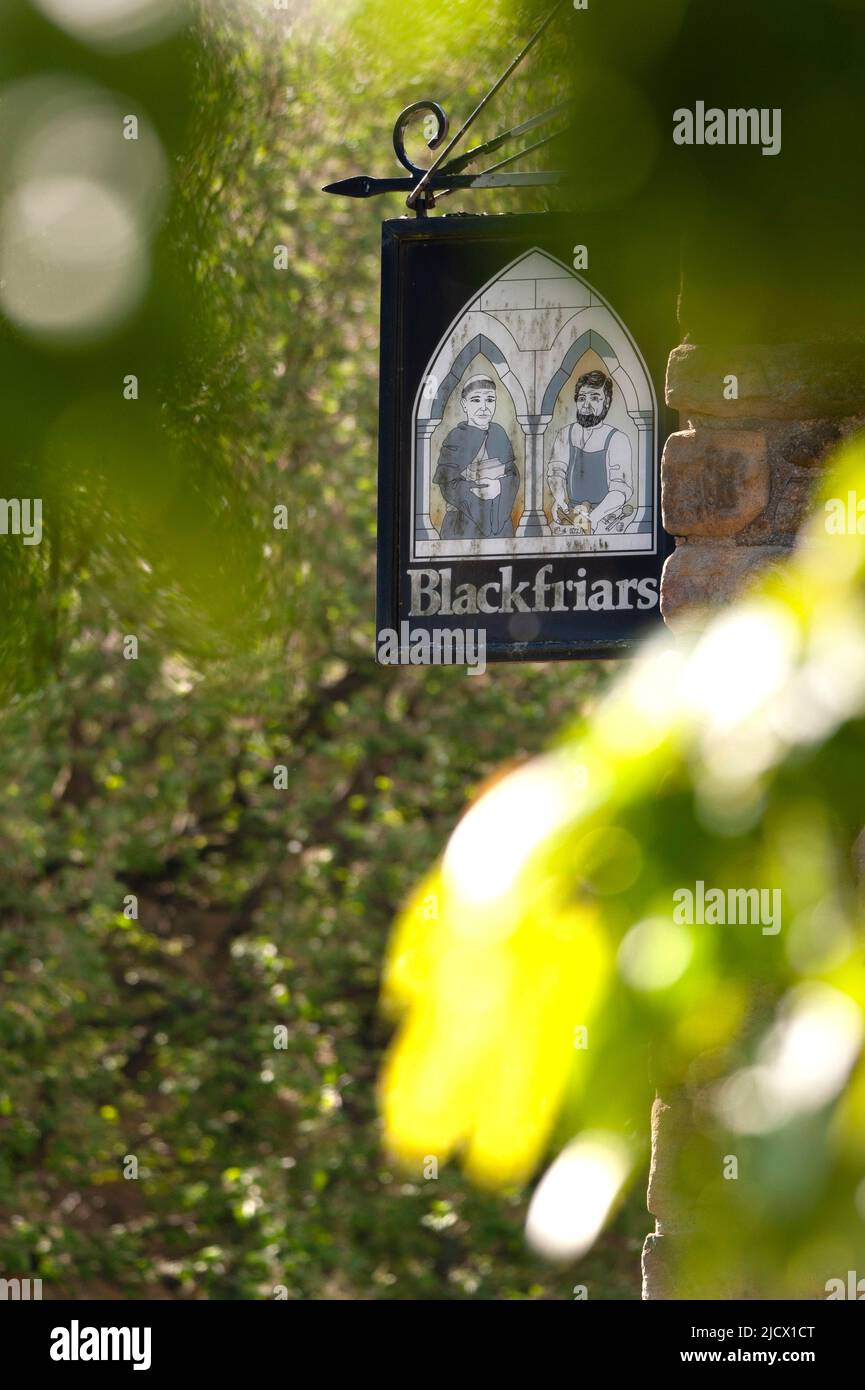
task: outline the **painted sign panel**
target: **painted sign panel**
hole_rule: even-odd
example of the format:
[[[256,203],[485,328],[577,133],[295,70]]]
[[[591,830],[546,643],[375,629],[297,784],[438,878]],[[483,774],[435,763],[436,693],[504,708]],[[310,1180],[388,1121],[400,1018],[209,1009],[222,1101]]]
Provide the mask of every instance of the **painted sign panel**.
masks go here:
[[[659,520],[658,463],[666,432],[662,390],[665,355],[674,342],[672,276],[666,305],[656,279],[648,306],[632,291],[637,331],[604,290],[608,278],[625,294],[628,277],[616,274],[613,240],[577,216],[456,217],[388,222],[383,229],[378,629],[400,634],[401,660],[410,661],[410,633],[443,628],[482,632],[487,660],[542,659],[621,654],[659,620],[659,575],[668,544]]]

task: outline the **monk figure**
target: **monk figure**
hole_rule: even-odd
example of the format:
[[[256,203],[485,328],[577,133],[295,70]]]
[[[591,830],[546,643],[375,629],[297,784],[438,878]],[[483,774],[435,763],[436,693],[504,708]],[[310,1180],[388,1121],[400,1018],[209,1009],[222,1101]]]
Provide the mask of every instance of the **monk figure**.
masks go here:
[[[465,419],[449,432],[441,447],[434,481],[440,488],[448,507],[441,528],[442,540],[462,540],[513,537],[512,509],[519,487],[519,476],[509,438],[502,426],[493,420],[497,400],[495,383],[490,377],[473,376],[463,385],[460,398]]]

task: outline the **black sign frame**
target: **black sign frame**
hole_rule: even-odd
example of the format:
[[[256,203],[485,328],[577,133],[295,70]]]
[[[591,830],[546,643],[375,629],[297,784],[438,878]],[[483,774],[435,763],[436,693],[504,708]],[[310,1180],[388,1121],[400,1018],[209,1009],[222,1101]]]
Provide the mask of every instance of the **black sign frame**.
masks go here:
[[[659,264],[658,239],[653,237],[649,262],[642,258],[638,231],[612,214],[548,213],[482,216],[466,215],[386,221],[382,227],[381,353],[379,439],[377,633],[433,632],[436,628],[485,630],[486,661],[539,661],[622,657],[632,653],[639,640],[661,624],[659,597],[661,568],[673,545],[660,520],[660,457],[666,437],[678,424],[664,401],[665,362],[678,339],[675,322],[679,247],[670,240]],[[639,351],[653,392],[652,485],[652,549],[616,557],[615,549],[577,550],[569,554],[475,555],[448,560],[417,556],[415,490],[418,477],[415,412],[422,384],[438,385],[426,369],[456,317],[502,270],[535,252],[569,270],[611,313]],[[450,608],[455,591],[474,585],[491,604],[497,587],[500,602],[516,606],[499,613],[456,613]],[[525,615],[520,606],[530,601],[540,568],[553,563],[540,594],[541,609]],[[448,611],[412,612],[412,583],[417,607],[441,601]],[[410,656],[401,640],[399,661],[409,664]],[[657,599],[646,607],[652,585],[640,580],[653,580]],[[438,570],[441,589],[433,589],[432,570]],[[594,607],[611,599],[611,608]],[[634,409],[633,419],[647,414]],[[626,543],[614,538],[610,547]]]

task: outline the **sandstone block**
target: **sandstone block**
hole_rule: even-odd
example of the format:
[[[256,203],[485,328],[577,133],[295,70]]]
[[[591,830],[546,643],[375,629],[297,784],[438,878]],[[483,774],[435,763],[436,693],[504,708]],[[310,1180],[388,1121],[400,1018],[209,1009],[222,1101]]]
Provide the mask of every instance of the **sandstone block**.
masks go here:
[[[733,543],[685,542],[667,560],[662,574],[660,603],[663,618],[674,630],[700,624],[707,613],[728,603],[753,575],[764,566],[782,559],[789,552],[782,546],[739,546]]]
[[[779,488],[777,502],[774,510],[773,529],[775,533],[794,538],[803,525],[810,517],[814,509],[814,495],[819,476],[813,469],[797,469],[793,469],[783,486]]]
[[[670,355],[667,368],[666,397],[668,405],[681,412],[696,412],[733,419],[823,419],[860,413],[865,409],[865,338],[823,343],[758,344],[703,347],[695,344],[681,344]],[[737,399],[725,399],[725,379],[736,377]]]
[[[645,1239],[641,1257],[642,1275],[642,1300],[647,1301],[669,1301],[676,1297],[676,1283],[675,1270],[670,1268],[670,1239],[656,1233],[649,1233]]]
[[[661,467],[662,513],[664,527],[674,535],[721,538],[734,535],[758,517],[768,504],[770,493],[770,479],[765,435],[762,431],[720,430],[692,430],[671,434],[666,442]]]

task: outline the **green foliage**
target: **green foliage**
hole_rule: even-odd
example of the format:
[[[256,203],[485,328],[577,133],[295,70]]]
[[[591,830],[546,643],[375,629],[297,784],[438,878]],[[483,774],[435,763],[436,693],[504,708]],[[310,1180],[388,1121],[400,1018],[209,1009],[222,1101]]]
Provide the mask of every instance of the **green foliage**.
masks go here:
[[[865,819],[861,771],[865,730],[865,536],[826,522],[863,491],[865,444],[848,445],[824,483],[823,498],[793,555],[688,641],[658,636],[588,718],[578,719],[553,750],[496,784],[459,824],[443,857],[405,909],[389,953],[385,996],[401,1023],[382,1083],[388,1141],[410,1167],[424,1150],[462,1157],[471,1175],[489,1185],[526,1181],[546,1154],[567,1145],[575,1170],[553,1213],[537,1223],[540,1245],[583,1255],[647,1146],[642,1123],[654,1086],[663,1098],[686,1097],[691,1129],[664,1156],[666,1194],[675,1218],[698,1233],[684,1250],[681,1295],[813,1298],[865,1258],[865,973],[862,949],[862,893],[853,852]],[[731,1179],[723,1167],[732,1155],[741,1169]],[[427,899],[437,904],[434,922],[424,920]],[[579,1028],[587,1029],[588,1047],[573,1045]]]
[[[153,183],[111,142],[53,146],[53,174],[91,148],[85,173],[131,180],[147,273],[143,288],[105,330],[40,331],[31,307],[57,308],[43,288],[0,323],[3,495],[44,499],[42,545],[0,544],[0,687],[8,702],[0,744],[3,933],[0,938],[0,1272],[43,1277],[46,1296],[269,1298],[280,1286],[293,1298],[570,1298],[574,1274],[550,1269],[523,1249],[524,1196],[512,1185],[503,1199],[473,1189],[445,1159],[435,1183],[384,1156],[375,1085],[387,1036],[376,1006],[387,925],[483,780],[501,764],[539,751],[576,703],[588,719],[603,681],[596,668],[516,668],[469,680],[457,671],[377,670],[372,662],[379,218],[402,213],[402,201],[342,203],[321,196],[321,185],[359,171],[390,171],[389,130],[402,104],[431,94],[458,121],[505,66],[541,8],[459,2],[415,12],[391,0],[292,10],[201,0],[190,23],[140,51],[108,53],[63,33],[26,0],[6,0],[0,20],[0,225],[27,159],[34,80],[52,74],[66,122],[102,101],[116,117],[136,111],[157,152]],[[717,44],[701,40],[697,5],[671,0],[641,29],[642,3],[602,7],[590,32],[576,11],[550,61],[534,59],[473,132],[480,141],[575,89],[580,121],[568,159],[582,177],[581,206],[607,207],[626,196],[661,204],[670,183],[662,131],[694,46],[717,67]],[[769,957],[718,943],[676,994],[637,999],[620,987],[606,1016],[608,1052],[585,1093],[569,1083],[551,1143],[564,1140],[586,1112],[644,1135],[650,1078],[642,1043],[654,1042],[656,1075],[673,1080],[699,1039],[737,1026],[753,979],[777,988]],[[641,843],[638,878],[604,896],[612,943],[696,860],[735,878],[751,870],[746,832],[699,818],[683,764],[669,782],[648,758],[643,779],[622,777],[616,829]],[[798,816],[803,914],[831,878],[842,917],[852,901],[841,846],[857,818],[858,728],[845,728],[774,773],[768,845]],[[825,1193],[825,1132],[817,1126],[753,1141],[756,1210],[737,1229],[763,1239],[765,1178],[786,1201],[806,1150],[797,1196],[814,1224],[848,1214],[854,1159],[842,1165],[836,1205]],[[778,324],[779,293],[761,295],[775,251],[777,189],[769,184],[769,238],[722,184],[723,218],[707,203],[725,265],[731,229],[756,246],[755,269],[737,300],[712,264],[706,280],[725,300],[702,308],[704,325]],[[579,1267],[594,1296],[637,1296],[637,1249],[647,1221],[636,1186],[616,1225]],[[800,239],[778,260],[782,302],[801,313],[787,286],[814,231],[839,228],[790,161],[783,192]],[[847,161],[845,147],[810,116],[811,83],[799,83],[798,125],[823,160]],[[539,892],[571,893],[579,844],[564,834]],[[463,211],[537,210],[557,193],[461,197]],[[857,49],[839,16],[828,32],[844,58],[843,127]],[[761,1034],[737,1032],[723,1066],[752,1059]],[[763,18],[752,63],[777,50],[774,18]],[[526,1027],[501,1032],[501,1054],[533,1039]],[[791,1260],[797,1240],[787,1224],[773,1248]],[[702,174],[690,172],[693,213],[703,196]],[[139,400],[122,396],[127,374],[139,376]],[[836,256],[835,281],[850,275],[851,255]],[[138,660],[124,659],[124,636],[138,638]],[[288,530],[274,529],[274,507],[288,508]],[[430,937],[449,942],[445,916]]]
[[[127,662],[105,647],[80,653],[68,678],[23,701],[10,717],[2,751],[5,930],[0,951],[4,995],[0,1190],[7,1223],[0,1264],[41,1274],[56,1295],[83,1296],[103,1288],[152,1296],[266,1297],[281,1283],[295,1296],[423,1297],[551,1292],[557,1281],[522,1254],[518,1220],[468,1192],[455,1174],[406,1186],[381,1155],[373,1081],[384,1037],[376,1018],[379,960],[392,911],[461,808],[466,788],[505,754],[516,726],[524,745],[539,745],[570,696],[566,681],[536,670],[500,686],[452,671],[393,674],[367,665],[330,670],[325,681],[292,697],[284,681],[263,666],[251,677],[234,664],[199,681],[177,660]],[[138,1156],[139,1180],[122,1178],[124,1156]],[[274,790],[273,768],[288,767],[288,789]],[[440,1202],[454,1216],[439,1227],[430,1222]],[[288,1028],[286,1047],[274,1047],[274,1028]],[[138,918],[124,917],[124,903],[135,894]]]
[[[60,344],[4,324],[4,493],[41,492],[46,507],[43,545],[0,549],[5,587],[2,677],[9,699],[0,746],[3,935],[0,939],[0,1271],[43,1277],[46,1296],[268,1298],[282,1285],[291,1297],[571,1297],[571,1280],[524,1252],[521,1197],[503,1207],[445,1168],[437,1181],[406,1181],[383,1156],[374,1084],[386,1036],[377,1014],[379,968],[389,922],[422,865],[433,856],[478,783],[503,761],[538,749],[578,695],[590,696],[602,678],[598,669],[520,668],[468,680],[461,671],[378,670],[372,661],[376,458],[378,230],[381,207],[330,202],[318,190],[327,180],[388,163],[388,124],[404,94],[389,86],[397,57],[377,40],[373,6],[354,34],[338,16],[283,33],[273,17],[251,18],[240,35],[235,8],[207,5],[207,22],[137,58],[109,60],[54,34],[57,67],[110,85],[154,115],[173,173],[147,300],[106,339]],[[638,1200],[597,1261],[597,1288],[637,1296],[636,1250],[646,1222]],[[450,65],[453,90],[479,91],[489,65],[507,59],[510,26],[486,24],[474,51]],[[48,28],[21,9],[16,47],[4,47],[4,82],[37,68]],[[140,374],[140,400],[122,400],[125,372]],[[273,507],[288,506],[289,529],[273,529]],[[139,659],[123,659],[125,634],[138,636]],[[288,270],[274,270],[274,246],[289,248]],[[274,788],[275,767],[287,768],[287,789]]]

